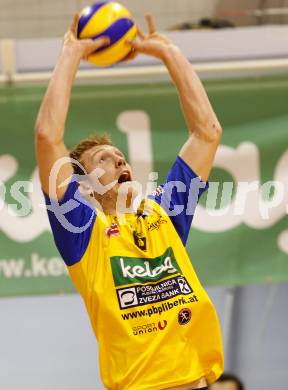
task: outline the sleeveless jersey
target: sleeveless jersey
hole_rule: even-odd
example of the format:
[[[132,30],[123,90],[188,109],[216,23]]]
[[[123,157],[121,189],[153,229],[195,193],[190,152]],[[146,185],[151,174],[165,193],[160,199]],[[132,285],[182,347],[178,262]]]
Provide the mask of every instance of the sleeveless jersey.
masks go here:
[[[64,215],[68,221],[78,227],[88,225],[82,232],[72,232],[59,222],[56,215],[50,209],[48,213],[56,244],[67,265],[72,281],[84,300],[94,332],[99,343],[99,356],[101,377],[106,388],[113,390],[158,390],[190,383],[204,376],[209,384],[215,381],[223,372],[223,358],[220,329],[214,307],[198,279],[184,247],[194,213],[186,212],[194,180],[200,180],[187,164],[178,156],[167,178],[167,183],[179,181],[186,186],[186,191],[176,186],[160,186],[153,197],[144,201],[137,214],[113,215],[105,215],[98,210],[94,210],[84,201]],[[77,183],[72,181],[69,185],[61,205],[70,200],[82,199],[77,190]],[[185,206],[182,212],[172,213],[181,205]],[[202,185],[196,200],[207,187]]]

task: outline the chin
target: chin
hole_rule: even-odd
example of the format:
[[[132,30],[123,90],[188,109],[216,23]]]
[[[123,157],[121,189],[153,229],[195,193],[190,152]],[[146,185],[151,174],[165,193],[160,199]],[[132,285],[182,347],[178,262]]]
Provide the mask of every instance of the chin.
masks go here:
[[[136,205],[139,203],[139,198],[141,202],[142,192],[142,188],[140,188],[140,183],[134,182],[126,182],[121,184],[118,190],[117,203],[117,205],[121,208],[119,209],[135,208],[137,209]]]
[[[142,187],[139,182],[133,181],[128,181],[130,182],[126,182],[119,185],[118,190],[118,195],[120,196],[124,196],[126,195],[134,198],[138,196],[140,194],[142,194]]]

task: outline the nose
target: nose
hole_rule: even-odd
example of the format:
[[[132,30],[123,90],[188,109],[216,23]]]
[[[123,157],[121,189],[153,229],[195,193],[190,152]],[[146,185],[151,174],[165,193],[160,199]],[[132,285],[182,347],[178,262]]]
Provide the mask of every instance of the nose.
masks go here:
[[[119,156],[117,156],[116,161],[116,167],[118,167],[125,166],[126,164],[125,160],[121,157]]]

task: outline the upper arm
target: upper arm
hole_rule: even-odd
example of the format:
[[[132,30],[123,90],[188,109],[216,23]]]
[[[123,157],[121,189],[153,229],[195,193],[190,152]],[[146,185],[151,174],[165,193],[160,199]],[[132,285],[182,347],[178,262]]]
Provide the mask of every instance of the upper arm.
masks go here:
[[[56,143],[52,141],[45,135],[41,133],[41,130],[36,129],[36,155],[41,185],[43,190],[46,194],[50,194],[51,190],[50,186],[55,184],[55,191],[50,195],[58,199],[62,199],[66,191],[68,184],[60,187],[63,182],[72,176],[73,170],[69,157],[69,153],[63,141]],[[59,164],[55,165],[56,161]]]
[[[56,199],[51,198],[44,193],[45,199],[47,206],[47,211],[51,227],[56,245],[60,253],[66,264],[69,266],[73,265],[81,260],[88,246],[96,217],[96,212],[92,206],[82,197],[78,190],[78,184],[73,177],[69,184],[63,197],[59,203]]]
[[[196,172],[203,181],[207,181],[210,173],[218,146],[220,142],[221,135],[221,131],[220,129],[216,137],[213,139],[208,140],[196,133],[191,134],[186,142],[181,149],[179,155],[187,164],[194,172]]]

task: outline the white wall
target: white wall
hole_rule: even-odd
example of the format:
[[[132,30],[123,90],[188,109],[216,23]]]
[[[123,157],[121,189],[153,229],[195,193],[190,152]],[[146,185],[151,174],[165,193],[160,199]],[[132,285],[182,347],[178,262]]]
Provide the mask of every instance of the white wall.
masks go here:
[[[252,27],[212,30],[202,30],[167,32],[166,34],[169,39],[176,44],[193,63],[202,62],[224,61],[249,59],[278,58],[288,58],[288,26],[261,26],[259,27]],[[15,58],[17,71],[24,72],[50,70],[54,68],[62,43],[61,39],[49,38],[51,39],[20,39],[15,41]],[[161,62],[152,57],[141,55],[130,63],[122,64],[126,66],[153,65]],[[81,66],[87,67],[87,63],[82,62]],[[258,44],[265,39],[265,45]],[[95,67],[90,65],[91,69]]]
[[[0,0],[0,38],[26,38],[55,37],[63,35],[69,24],[73,15],[81,10],[85,6],[100,0],[14,0]],[[135,16],[136,20],[143,26],[145,13],[150,12],[154,14],[158,27],[162,29],[184,21],[196,21],[203,17],[212,16],[217,0],[121,0],[122,3],[128,7]]]

